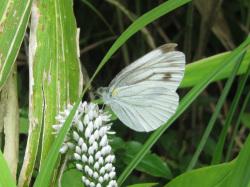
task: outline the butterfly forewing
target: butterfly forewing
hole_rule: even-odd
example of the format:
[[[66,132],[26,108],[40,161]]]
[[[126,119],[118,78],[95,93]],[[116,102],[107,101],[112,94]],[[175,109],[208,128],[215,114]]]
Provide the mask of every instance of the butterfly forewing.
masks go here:
[[[174,51],[166,52],[166,48],[168,49],[169,44],[167,44],[162,46],[140,58],[122,70],[113,80],[109,85],[110,89],[117,87],[135,84],[139,82],[150,80],[166,80],[176,82],[176,83],[173,89],[176,90],[183,76],[185,65],[185,57],[183,53],[178,51]]]

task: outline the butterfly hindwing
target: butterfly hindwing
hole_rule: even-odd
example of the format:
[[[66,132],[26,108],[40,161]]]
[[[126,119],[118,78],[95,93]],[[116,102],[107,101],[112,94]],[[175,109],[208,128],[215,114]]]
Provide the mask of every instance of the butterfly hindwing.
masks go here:
[[[130,128],[140,132],[144,131],[148,132],[154,130],[163,124],[173,115],[177,108],[179,99],[178,95],[174,92],[170,92],[166,89],[164,93],[161,88],[162,93],[157,95],[157,98],[152,90],[152,94],[148,93],[126,97],[120,98],[121,99],[115,98],[111,104],[111,108],[122,122]]]

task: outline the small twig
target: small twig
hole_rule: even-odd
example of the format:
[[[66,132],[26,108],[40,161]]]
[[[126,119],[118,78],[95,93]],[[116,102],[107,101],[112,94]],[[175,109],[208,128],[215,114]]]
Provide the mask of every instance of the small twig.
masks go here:
[[[112,37],[109,37],[94,43],[89,45],[88,46],[83,48],[83,49],[80,50],[80,55],[81,55],[89,51],[94,49],[94,48],[98,47],[103,44],[110,41],[114,40],[118,37],[114,36],[110,36]]]

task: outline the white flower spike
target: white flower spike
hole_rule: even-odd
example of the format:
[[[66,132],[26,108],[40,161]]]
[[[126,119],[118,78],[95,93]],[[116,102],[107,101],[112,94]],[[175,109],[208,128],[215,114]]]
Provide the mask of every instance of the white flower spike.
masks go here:
[[[105,187],[103,186],[112,187],[118,187],[116,180],[115,181],[116,173],[113,164],[115,157],[112,153],[112,150],[108,140],[108,134],[113,134],[110,131],[111,126],[110,121],[110,115],[108,115],[101,110],[99,110],[98,105],[91,103],[84,102],[79,105],[72,123],[70,129],[60,150],[61,153],[64,154],[70,150],[72,150],[72,157],[76,164],[76,168],[83,173],[82,181],[86,187]],[[59,132],[63,124],[70,112],[73,107],[70,105],[68,105],[64,112],[60,112],[56,117],[58,123],[53,126],[55,135]]]

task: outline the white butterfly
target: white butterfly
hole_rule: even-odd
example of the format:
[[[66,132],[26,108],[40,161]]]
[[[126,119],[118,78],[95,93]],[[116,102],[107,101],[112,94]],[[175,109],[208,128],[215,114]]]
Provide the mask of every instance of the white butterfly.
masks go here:
[[[185,56],[182,52],[174,51],[176,44],[166,44],[148,53],[125,68],[113,79],[108,87],[99,89],[99,92],[103,99],[105,104],[109,105],[118,118],[127,126],[136,131],[144,131],[148,132],[154,130],[164,124],[175,112],[179,103],[179,95],[175,92],[183,77],[185,68]]]

